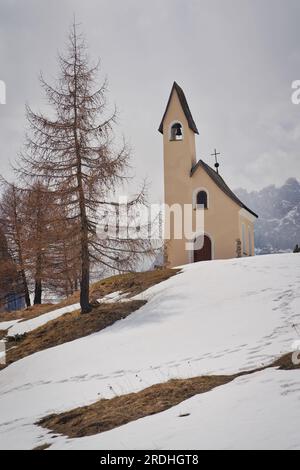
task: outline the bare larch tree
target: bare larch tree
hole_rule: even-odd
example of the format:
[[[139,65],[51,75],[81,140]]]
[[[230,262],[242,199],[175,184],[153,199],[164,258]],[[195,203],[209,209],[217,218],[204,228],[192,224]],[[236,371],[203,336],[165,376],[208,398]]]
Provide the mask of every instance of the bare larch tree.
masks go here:
[[[85,41],[75,24],[70,31],[67,51],[59,57],[60,76],[54,86],[47,83],[41,75],[40,80],[51,109],[50,117],[40,112],[36,113],[27,105],[27,116],[29,127],[25,149],[21,156],[18,172],[24,178],[44,182],[59,198],[66,214],[66,221],[74,221],[73,249],[76,254],[76,244],[79,243],[80,271],[80,297],[81,313],[87,313],[91,311],[89,296],[90,265],[93,260],[112,267],[128,264],[144,251],[143,242],[138,246],[137,239],[131,240],[118,239],[118,233],[114,239],[97,240],[97,224],[100,217],[99,212],[107,203],[107,196],[123,182],[125,171],[128,165],[129,151],[124,142],[119,149],[115,144],[113,129],[116,117],[115,110],[109,116],[106,98],[107,84],[106,80],[100,87],[96,86],[96,77],[99,66],[90,66]],[[142,191],[133,201],[140,202],[143,198]]]

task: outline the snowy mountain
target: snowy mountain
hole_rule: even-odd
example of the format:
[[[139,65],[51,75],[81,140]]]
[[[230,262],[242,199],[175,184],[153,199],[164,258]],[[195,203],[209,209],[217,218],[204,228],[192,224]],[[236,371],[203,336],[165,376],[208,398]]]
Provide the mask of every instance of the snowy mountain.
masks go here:
[[[281,254],[229,260],[221,260],[191,264],[183,267],[181,272],[138,295],[146,304],[126,318],[97,333],[35,353],[10,365],[0,372],[0,449],[20,448],[29,449],[48,443],[51,449],[134,449],[271,448],[300,449],[300,383],[299,370],[279,370],[276,366],[250,374],[246,372],[271,364],[280,356],[291,351],[298,337],[300,302],[300,254]],[[138,391],[174,378],[185,378],[221,374],[234,374],[243,371],[247,373],[210,391],[196,395],[163,412],[136,420],[102,433],[72,439],[34,424],[40,419],[52,413],[59,413],[95,402],[101,398],[111,398]],[[33,322],[21,322],[23,332],[32,330]],[[48,316],[38,322],[48,321]]]
[[[248,192],[244,189],[239,189],[235,191],[240,199],[260,216],[255,225],[255,242],[258,254],[272,253],[284,251],[292,251],[297,243],[300,244],[300,182],[295,178],[289,178],[283,186],[277,188],[273,185],[265,188],[259,191]]]

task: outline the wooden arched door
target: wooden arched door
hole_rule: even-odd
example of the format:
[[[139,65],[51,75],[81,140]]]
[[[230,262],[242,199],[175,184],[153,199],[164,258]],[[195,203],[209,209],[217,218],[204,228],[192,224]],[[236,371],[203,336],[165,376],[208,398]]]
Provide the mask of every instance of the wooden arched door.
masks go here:
[[[194,262],[211,260],[212,258],[212,246],[211,239],[206,235],[204,235],[204,237],[203,246],[199,249],[194,249]]]

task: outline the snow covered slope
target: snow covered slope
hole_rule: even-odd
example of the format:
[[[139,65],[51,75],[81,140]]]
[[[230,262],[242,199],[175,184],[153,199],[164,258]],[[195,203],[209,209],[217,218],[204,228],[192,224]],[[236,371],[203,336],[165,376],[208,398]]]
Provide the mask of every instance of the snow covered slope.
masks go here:
[[[220,261],[205,262],[184,266],[183,272],[151,288],[140,296],[147,299],[148,303],[127,318],[100,332],[72,342],[34,354],[11,365],[0,373],[0,448],[31,448],[45,441],[45,432],[33,424],[38,418],[50,413],[88,404],[102,397],[109,397],[142,389],[154,383],[162,382],[174,377],[188,377],[206,374],[236,372],[269,363],[276,357],[291,350],[293,342],[298,339],[295,325],[299,324],[300,300],[300,254],[284,254]],[[277,387],[268,387],[274,391],[274,403],[280,394],[281,380],[295,382],[295,394],[287,408],[292,411],[300,386],[299,371],[283,372],[276,371],[276,379],[267,371],[259,374],[257,387],[253,382],[253,393],[246,387],[247,379],[241,379],[207,394],[191,399],[196,407],[199,401],[208,400],[204,407],[210,406],[211,429],[218,425],[211,397],[225,391],[220,401],[229,413],[234,400],[244,387],[246,397],[255,401],[255,394],[262,396],[269,380],[278,381]],[[174,411],[170,410],[159,415],[141,420],[146,426],[149,421],[163,415],[162,422],[167,435],[169,426],[168,415]],[[177,440],[168,441],[162,436],[156,445],[162,447],[176,444]],[[229,447],[234,443],[224,436],[223,445]],[[135,446],[145,446],[146,442],[142,436]],[[130,430],[140,422],[135,422],[122,427]],[[270,413],[270,420],[274,411],[271,404],[265,413]],[[235,425],[243,426],[236,412]],[[191,430],[191,440],[197,421],[196,417]],[[100,448],[106,432],[98,440]],[[255,413],[255,405],[248,409]],[[61,438],[57,438],[57,445],[61,445]],[[250,416],[241,414],[241,420]],[[122,432],[114,429],[108,433]],[[190,448],[196,444],[192,439]],[[148,448],[154,443],[148,441]],[[183,434],[187,432],[183,424]],[[258,416],[256,424],[260,426]],[[272,426],[271,420],[266,426]]]
[[[147,417],[98,435],[68,440],[63,437],[58,438],[52,448],[73,450],[86,449],[182,449],[293,449],[300,449],[300,434],[299,430],[300,416],[300,389],[299,372],[291,371],[278,371],[271,369],[249,376],[244,376],[222,387],[217,388],[205,394],[197,395],[162,413]]]

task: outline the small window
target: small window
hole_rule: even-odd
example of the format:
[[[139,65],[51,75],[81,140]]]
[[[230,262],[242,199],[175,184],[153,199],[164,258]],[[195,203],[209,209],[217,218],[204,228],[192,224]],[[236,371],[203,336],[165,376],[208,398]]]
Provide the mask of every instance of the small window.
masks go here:
[[[170,140],[173,141],[183,140],[183,137],[182,126],[180,123],[176,123],[172,125],[171,130]]]
[[[197,195],[196,201],[197,205],[198,208],[202,208],[207,209],[208,207],[208,201],[207,192],[203,190],[202,190],[198,192]]]

